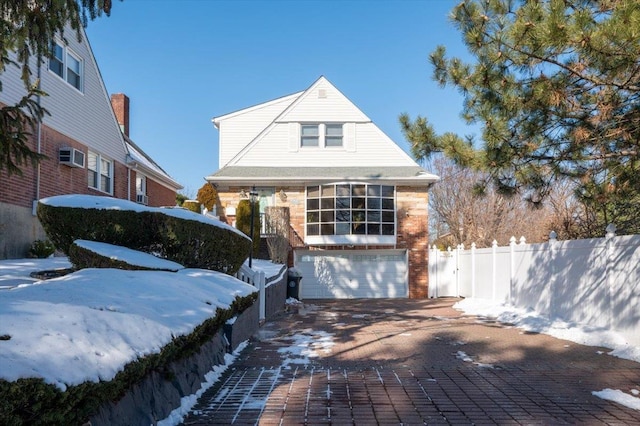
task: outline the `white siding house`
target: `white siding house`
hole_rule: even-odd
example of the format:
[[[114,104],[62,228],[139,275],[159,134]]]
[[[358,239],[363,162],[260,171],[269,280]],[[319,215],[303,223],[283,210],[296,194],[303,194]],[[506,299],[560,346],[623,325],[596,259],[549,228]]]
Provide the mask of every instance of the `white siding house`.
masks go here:
[[[290,218],[291,266],[296,266],[305,273],[301,287],[301,296],[306,298],[329,297],[427,297],[427,189],[438,178],[420,167],[415,161],[384,133],[352,102],[323,76],[307,89],[301,92],[214,118],[213,123],[220,133],[219,141],[220,163],[219,170],[205,178],[217,187],[222,217],[232,224],[238,201],[253,189],[260,195],[260,211],[264,215],[269,207],[284,207]]]

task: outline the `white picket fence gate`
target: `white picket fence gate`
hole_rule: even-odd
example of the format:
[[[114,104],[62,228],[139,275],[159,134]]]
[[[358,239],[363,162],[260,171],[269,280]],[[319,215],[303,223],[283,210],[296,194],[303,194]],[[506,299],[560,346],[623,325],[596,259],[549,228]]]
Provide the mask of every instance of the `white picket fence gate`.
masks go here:
[[[612,329],[622,333],[633,345],[640,345],[640,235],[615,236],[615,227],[609,224],[605,238],[558,241],[552,231],[549,243],[527,244],[523,237],[518,243],[512,236],[510,246],[498,247],[495,241],[491,248],[476,249],[474,244],[469,250],[462,247],[441,251],[434,247],[429,251],[429,297],[453,296],[489,299],[505,303],[518,308],[530,309],[550,318],[605,329]]]

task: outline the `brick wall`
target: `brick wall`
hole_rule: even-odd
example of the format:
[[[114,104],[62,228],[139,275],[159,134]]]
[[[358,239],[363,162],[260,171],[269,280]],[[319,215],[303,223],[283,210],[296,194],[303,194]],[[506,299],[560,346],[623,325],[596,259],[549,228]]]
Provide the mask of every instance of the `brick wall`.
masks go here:
[[[396,193],[397,203],[397,240],[395,246],[366,246],[370,249],[407,249],[409,262],[409,298],[428,298],[428,195],[427,189],[422,187],[397,187]],[[276,206],[289,207],[290,215],[290,222],[294,232],[290,238],[291,246],[309,249],[314,247],[305,247],[303,241],[305,233],[305,188],[301,186],[284,188],[287,197],[285,201],[281,200],[278,194],[281,188],[276,187]],[[240,199],[239,192],[243,189],[248,193],[250,187],[218,187],[219,204],[223,207],[231,206],[236,208]],[[333,246],[323,246],[322,249],[346,250],[353,249],[359,249],[363,247]],[[231,225],[233,218],[224,216],[224,211],[218,214]],[[288,265],[292,267],[292,256]]]

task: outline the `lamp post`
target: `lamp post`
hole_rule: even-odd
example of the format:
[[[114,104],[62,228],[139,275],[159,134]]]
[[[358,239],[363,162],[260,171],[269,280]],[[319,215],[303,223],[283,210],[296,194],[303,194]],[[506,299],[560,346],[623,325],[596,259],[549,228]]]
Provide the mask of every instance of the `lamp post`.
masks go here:
[[[248,265],[251,270],[252,267],[252,261],[254,246],[254,218],[255,202],[257,199],[258,194],[255,190],[255,186],[253,186],[249,194],[250,206],[251,206],[250,229],[250,233],[251,245],[249,257],[249,263]]]

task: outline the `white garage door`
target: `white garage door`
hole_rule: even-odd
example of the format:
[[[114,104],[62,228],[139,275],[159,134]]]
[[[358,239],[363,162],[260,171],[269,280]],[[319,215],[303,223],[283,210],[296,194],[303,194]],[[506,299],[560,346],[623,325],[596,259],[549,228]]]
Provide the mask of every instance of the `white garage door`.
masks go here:
[[[318,251],[296,250],[295,255],[295,265],[302,274],[300,290],[300,299],[325,298],[329,299],[362,298],[402,298],[408,296],[407,283],[407,255],[406,250],[378,250]]]

